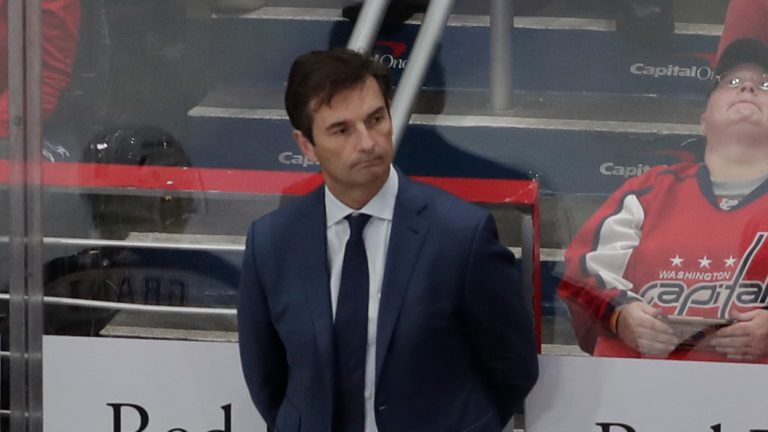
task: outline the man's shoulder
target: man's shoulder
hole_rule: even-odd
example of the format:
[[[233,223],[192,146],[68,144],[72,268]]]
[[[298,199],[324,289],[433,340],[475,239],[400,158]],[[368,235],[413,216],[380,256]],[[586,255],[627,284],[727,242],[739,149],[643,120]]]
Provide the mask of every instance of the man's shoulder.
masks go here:
[[[262,231],[279,233],[287,229],[295,228],[297,224],[301,223],[301,219],[312,213],[313,207],[322,204],[323,191],[321,187],[304,196],[284,198],[279,207],[269,212],[254,220],[251,224],[251,231]]]
[[[484,218],[489,214],[486,210],[479,206],[456,196],[447,191],[423,182],[411,179],[406,182],[406,186],[408,189],[408,196],[417,199],[421,199],[426,206],[431,209],[432,213],[442,218],[449,219],[475,219]]]

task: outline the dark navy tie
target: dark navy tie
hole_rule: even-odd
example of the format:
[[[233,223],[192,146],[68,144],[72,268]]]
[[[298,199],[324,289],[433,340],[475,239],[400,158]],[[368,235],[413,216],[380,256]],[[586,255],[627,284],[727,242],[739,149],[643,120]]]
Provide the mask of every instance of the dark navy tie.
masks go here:
[[[334,432],[362,432],[364,428],[364,404],[365,364],[367,340],[368,315],[369,277],[367,256],[362,233],[371,216],[363,214],[346,216],[350,229],[350,235],[345,247],[334,326],[335,335],[336,365]]]

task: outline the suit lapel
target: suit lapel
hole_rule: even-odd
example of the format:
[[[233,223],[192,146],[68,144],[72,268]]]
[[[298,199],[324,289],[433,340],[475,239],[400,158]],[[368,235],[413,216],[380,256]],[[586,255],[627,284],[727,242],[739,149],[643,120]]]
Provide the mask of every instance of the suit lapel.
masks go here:
[[[333,354],[333,331],[332,310],[330,296],[330,279],[327,256],[326,219],[324,203],[324,188],[320,187],[309,195],[307,205],[295,231],[297,241],[291,244],[300,245],[304,250],[297,251],[296,256],[301,257],[298,261],[298,267],[302,275],[301,280],[312,314],[312,318],[322,366],[329,388],[334,381],[333,373],[334,369]]]
[[[399,314],[400,309],[405,296],[424,240],[428,229],[428,224],[420,214],[426,208],[426,202],[405,176],[400,175],[400,184],[395,205],[382,287],[382,295],[379,307],[379,314],[377,330],[376,365],[376,382],[378,382],[382,364],[388,348]]]

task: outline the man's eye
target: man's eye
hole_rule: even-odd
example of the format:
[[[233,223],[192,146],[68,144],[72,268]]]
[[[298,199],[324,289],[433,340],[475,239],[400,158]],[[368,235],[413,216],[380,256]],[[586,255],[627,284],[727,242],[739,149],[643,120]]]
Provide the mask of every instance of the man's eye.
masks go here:
[[[333,132],[334,135],[343,135],[347,133],[348,129],[346,128],[338,128],[340,129],[335,129]]]
[[[742,83],[742,79],[740,77],[736,76],[732,77],[728,80],[728,85],[731,86],[737,86],[741,84]]]

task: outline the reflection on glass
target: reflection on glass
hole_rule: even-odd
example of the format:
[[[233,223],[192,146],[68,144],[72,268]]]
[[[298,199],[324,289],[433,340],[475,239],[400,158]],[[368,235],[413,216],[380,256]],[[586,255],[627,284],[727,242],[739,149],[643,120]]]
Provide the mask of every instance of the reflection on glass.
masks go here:
[[[87,194],[85,198],[95,227],[103,238],[124,239],[132,232],[150,232],[179,233],[184,232],[188,218],[195,210],[194,199],[168,191],[157,196],[144,196],[121,194]],[[147,166],[189,167],[191,163],[180,143],[170,133],[155,127],[120,127],[98,134],[89,142],[82,155],[82,161],[87,163],[116,164]],[[155,178],[156,184],[163,185],[174,180],[159,178]]]
[[[80,0],[43,0],[41,4],[42,14],[42,72],[41,91],[43,120],[48,121],[56,112],[60,104],[60,100],[70,84],[73,72],[80,33]],[[3,65],[0,69],[0,127],[0,156],[6,157],[9,131],[9,93],[7,85],[8,75],[7,61],[8,55],[7,12],[5,2],[0,2],[0,60]],[[44,138],[42,151],[45,159],[51,161],[69,160],[72,152],[64,142]]]
[[[57,163],[44,165],[45,188],[43,193],[44,275],[46,303],[45,330],[46,334],[89,335],[121,335],[186,338],[180,332],[157,334],[156,329],[234,332],[234,315],[224,311],[214,316],[154,310],[133,310],[127,306],[138,305],[232,309],[236,303],[239,256],[237,239],[208,238],[243,230],[240,225],[228,222],[225,200],[216,200],[211,206],[220,218],[199,220],[207,210],[205,186],[195,165],[206,165],[210,160],[190,150],[187,112],[204,96],[211,65],[205,45],[213,10],[256,9],[265,3],[261,0],[245,0],[193,3],[164,0],[140,0],[131,2],[83,1],[79,11],[70,6],[75,0],[42,0],[56,6],[62,14],[80,19],[71,26],[76,35],[71,44],[50,16],[55,13],[44,6],[43,35],[59,32],[60,44],[72,46],[71,80],[60,80],[63,87],[57,109],[46,119],[44,134],[44,154]],[[211,251],[210,244],[226,243],[221,251]]]
[[[755,79],[744,79],[737,85],[719,85],[716,81],[701,117],[701,127],[706,143],[704,164],[686,163],[656,168],[624,183],[590,219],[574,239],[566,254],[566,273],[558,293],[568,304],[581,348],[594,355],[764,362],[768,360],[768,290],[765,283],[768,278],[768,120],[768,95]],[[731,42],[719,59],[716,74],[722,76],[760,76],[768,72],[768,47],[753,38]]]
[[[81,250],[73,254],[52,259],[45,265],[46,295],[50,297],[170,306],[234,307],[236,299],[237,269],[232,262],[205,251],[183,251],[145,247],[123,247],[103,246]],[[82,196],[100,238],[124,240],[134,233],[183,234],[189,217],[197,211],[194,199],[174,190],[137,192],[96,191]],[[190,165],[188,156],[177,139],[164,130],[154,127],[120,127],[97,135],[88,143],[81,157],[83,162],[96,164],[95,172],[99,175],[98,166],[104,164],[102,175],[106,177],[116,176],[120,165],[139,168],[130,174],[149,176],[155,185],[171,185],[178,179],[172,170],[166,178],[162,167],[184,168]],[[53,334],[98,335],[108,324],[127,320],[125,311],[78,306],[64,306],[48,305],[46,309],[46,333]],[[191,319],[169,320],[167,315],[163,317],[146,315],[141,320],[145,325],[188,326]]]

